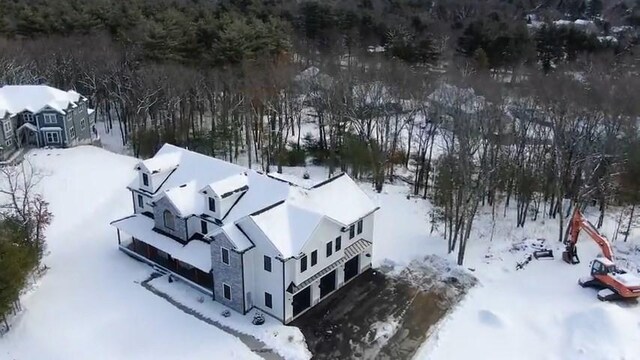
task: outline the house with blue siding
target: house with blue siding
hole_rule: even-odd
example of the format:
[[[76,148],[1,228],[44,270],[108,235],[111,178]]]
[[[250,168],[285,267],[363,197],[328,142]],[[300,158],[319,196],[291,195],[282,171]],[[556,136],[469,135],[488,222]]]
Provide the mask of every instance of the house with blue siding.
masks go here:
[[[11,158],[21,150],[33,147],[68,147],[83,144],[90,144],[97,135],[94,116],[92,116],[93,110],[89,108],[87,98],[72,90],[65,91],[44,85],[8,85],[0,88],[0,161],[5,161]]]
[[[371,267],[374,217],[378,208],[363,190],[346,174],[340,174],[310,187],[301,186],[269,174],[259,172],[171,145],[165,144],[152,158],[142,161],[134,167],[135,175],[128,187],[132,197],[133,214],[110,223],[117,229],[119,250],[183,281],[221,303],[243,314],[255,308],[285,323],[290,322]]]

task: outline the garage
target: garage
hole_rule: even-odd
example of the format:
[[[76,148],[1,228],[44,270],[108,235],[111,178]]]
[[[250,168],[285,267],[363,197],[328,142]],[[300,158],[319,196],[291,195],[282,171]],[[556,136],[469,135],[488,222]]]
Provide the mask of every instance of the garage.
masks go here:
[[[306,288],[300,291],[293,296],[293,316],[296,316],[311,306],[311,291],[310,287],[306,287]]]
[[[329,273],[321,278],[320,283],[320,297],[323,298],[330,293],[336,289],[336,270],[334,270]]]
[[[359,255],[358,255],[353,258],[349,260],[345,263],[344,272],[344,282],[348,281],[357,275],[358,275],[359,271]]]

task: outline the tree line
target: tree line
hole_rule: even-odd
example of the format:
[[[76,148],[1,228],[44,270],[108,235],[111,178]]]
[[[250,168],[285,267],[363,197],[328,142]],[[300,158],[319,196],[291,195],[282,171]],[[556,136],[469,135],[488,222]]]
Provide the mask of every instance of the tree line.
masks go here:
[[[46,83],[64,89],[73,88],[86,95],[109,131],[119,128],[123,140],[139,158],[150,156],[166,141],[230,161],[281,171],[283,166],[304,165],[308,159],[335,171],[347,171],[355,178],[370,179],[378,192],[386,182],[400,178],[412,184],[414,195],[430,198],[439,210],[433,217],[446,224],[444,231],[450,253],[457,250],[461,264],[478,207],[489,204],[495,213],[516,206],[518,227],[541,216],[556,218],[564,228],[567,201],[577,207],[593,202],[601,209],[600,223],[611,205],[629,205],[627,229],[631,226],[638,192],[637,60],[633,55],[636,38],[612,44],[599,41],[595,35],[550,24],[533,31],[527,25],[526,14],[535,8],[540,18],[554,19],[559,11],[599,19],[604,9],[580,7],[580,2],[547,2],[543,8],[525,1],[449,1],[438,5],[407,1],[302,2],[274,1],[130,1],[94,0],[85,2],[40,0],[37,6],[25,1],[0,1],[5,16],[0,29],[0,84]],[[615,19],[620,23],[632,23],[634,8]]]

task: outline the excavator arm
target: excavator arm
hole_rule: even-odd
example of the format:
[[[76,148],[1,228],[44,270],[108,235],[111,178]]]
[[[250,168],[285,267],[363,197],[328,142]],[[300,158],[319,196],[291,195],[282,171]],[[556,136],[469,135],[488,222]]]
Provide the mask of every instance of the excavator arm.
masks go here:
[[[581,230],[583,230],[597,243],[605,257],[613,262],[613,254],[611,246],[609,242],[581,213],[578,208],[576,208],[568,225],[568,238],[566,241],[566,248],[562,256],[564,261],[571,264],[576,264],[580,262],[577,252],[576,244]]]

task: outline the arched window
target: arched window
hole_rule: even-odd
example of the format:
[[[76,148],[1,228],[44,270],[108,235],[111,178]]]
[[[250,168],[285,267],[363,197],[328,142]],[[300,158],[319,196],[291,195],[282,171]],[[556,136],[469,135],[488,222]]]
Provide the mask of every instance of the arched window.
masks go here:
[[[163,214],[164,226],[169,229],[174,229],[174,217],[172,213],[168,210],[165,210]]]

